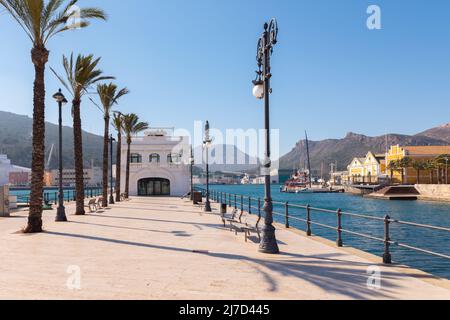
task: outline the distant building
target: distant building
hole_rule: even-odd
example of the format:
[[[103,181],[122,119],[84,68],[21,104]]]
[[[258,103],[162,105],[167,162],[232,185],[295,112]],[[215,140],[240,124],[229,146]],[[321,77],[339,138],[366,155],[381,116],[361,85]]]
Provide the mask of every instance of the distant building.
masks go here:
[[[376,154],[372,152],[368,152],[366,156],[360,158],[358,157],[353,159],[351,163],[348,167],[348,171],[347,182],[353,184],[365,184],[378,183],[381,177],[385,177],[386,167],[386,155],[382,154]]]
[[[450,146],[402,146],[396,145],[391,147],[387,155],[387,165],[386,174],[390,176],[392,175],[392,180],[394,183],[415,184],[419,181],[422,184],[436,184],[446,180],[444,175],[448,174],[448,179],[450,182],[450,177],[448,168],[434,168],[431,170],[419,170],[420,172],[412,166],[406,168],[394,170],[389,169],[391,162],[401,160],[405,158],[409,158],[412,161],[424,162],[428,160],[433,160],[442,155],[450,155]],[[450,160],[448,164],[450,167]]]
[[[173,129],[151,129],[142,137],[133,137],[131,147],[129,192],[131,196],[182,196],[190,191],[190,164],[184,159],[190,155],[189,137],[173,136]],[[121,180],[121,190],[125,190],[125,180],[127,153],[127,145],[125,140],[122,147]]]
[[[83,172],[84,184],[87,186],[101,186],[102,182],[102,168],[95,167],[91,168],[85,168]],[[75,177],[75,169],[63,169],[63,186],[75,186],[76,182]],[[51,179],[51,186],[59,186],[59,170],[52,170],[50,174],[49,179]]]
[[[10,172],[9,175],[9,184],[12,186],[28,186],[30,183],[31,177],[31,173],[29,172]]]
[[[31,172],[31,169],[18,166],[12,165],[10,160],[6,157],[8,156],[0,154],[0,185],[6,185],[11,184],[10,179],[12,173],[17,173],[17,175],[13,174],[12,178],[17,180],[19,183],[25,182],[25,175],[29,175],[26,180],[29,181],[29,176]]]

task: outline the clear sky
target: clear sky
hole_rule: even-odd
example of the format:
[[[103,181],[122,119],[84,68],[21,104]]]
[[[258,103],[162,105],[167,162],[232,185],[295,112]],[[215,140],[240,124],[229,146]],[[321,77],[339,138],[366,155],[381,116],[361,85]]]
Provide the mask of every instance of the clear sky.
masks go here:
[[[278,19],[280,31],[272,62],[273,66],[272,127],[281,129],[281,153],[289,151],[307,129],[311,139],[340,138],[350,131],[371,135],[381,135],[387,132],[412,134],[450,121],[450,2],[446,0],[388,0],[278,0],[163,0],[80,0],[80,6],[100,6],[109,14],[109,22],[95,22],[88,29],[68,32],[53,39],[48,47],[51,51],[49,65],[61,72],[61,54],[90,53],[103,57],[102,66],[106,74],[116,76],[118,85],[128,87],[131,91],[118,108],[124,112],[136,112],[153,126],[174,126],[191,130],[195,120],[209,119],[212,126],[220,129],[233,128],[260,128],[263,124],[262,104],[251,96],[251,82],[254,78],[256,43],[264,22],[273,16]],[[30,42],[18,25],[3,13],[0,17],[0,110],[32,115],[32,84],[34,73],[30,58]],[[102,115],[86,98],[82,106],[84,130],[102,134]],[[50,96],[61,86],[48,69],[47,76],[47,121],[57,123],[56,107]],[[367,7],[372,4],[380,5],[382,12],[382,30],[370,30],[366,27]],[[68,107],[65,116],[65,124],[72,125]]]

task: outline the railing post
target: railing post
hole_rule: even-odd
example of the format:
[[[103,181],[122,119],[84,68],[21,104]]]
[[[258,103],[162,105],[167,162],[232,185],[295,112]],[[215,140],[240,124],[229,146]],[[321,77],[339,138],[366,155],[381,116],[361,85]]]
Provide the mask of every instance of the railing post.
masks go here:
[[[389,215],[386,215],[384,222],[385,229],[384,242],[384,246],[383,263],[386,264],[391,264],[392,262],[392,257],[390,253],[390,219],[391,219]]]
[[[237,196],[238,195],[234,194],[234,208],[237,209]]]
[[[307,233],[306,231],[307,236],[311,236],[312,235],[311,224],[311,206],[309,205],[308,204],[306,208],[307,214]]]
[[[231,194],[228,194],[229,207],[232,208],[232,203]]]
[[[242,194],[241,196],[241,211],[243,214],[244,210],[244,202],[243,204],[244,198]]]
[[[286,202],[285,205],[285,221],[286,219],[285,224],[286,228],[290,229],[289,218],[289,202]]]
[[[248,202],[248,210],[249,214],[252,214],[252,211],[251,208],[252,210],[251,205],[251,198],[249,195]]]
[[[338,247],[343,247],[342,234],[342,213],[341,209],[338,209],[337,212],[337,239],[336,243]]]

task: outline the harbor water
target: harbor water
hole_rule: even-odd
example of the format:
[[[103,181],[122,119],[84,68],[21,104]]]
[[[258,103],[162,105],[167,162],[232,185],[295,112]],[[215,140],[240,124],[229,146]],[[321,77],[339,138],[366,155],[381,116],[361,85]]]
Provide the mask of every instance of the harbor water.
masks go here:
[[[340,209],[346,212],[362,214],[384,218],[387,214],[393,219],[410,222],[450,228],[450,204],[446,203],[418,201],[391,201],[371,199],[349,194],[291,194],[281,193],[279,185],[273,185],[272,190],[272,196],[275,201],[332,210]],[[391,227],[391,240],[397,242],[443,254],[450,255],[450,232],[401,225],[393,223]],[[441,277],[450,279],[450,260],[403,248],[392,246],[391,251],[394,262],[407,265]],[[344,216],[341,221],[343,229],[365,234],[380,238],[384,236],[384,222]],[[366,251],[381,257],[383,253],[384,243],[343,233],[344,245]],[[264,198],[264,186],[258,185],[212,185],[211,190],[228,193],[249,196],[255,199]],[[312,221],[332,226],[337,226],[337,219],[335,214],[329,213],[312,212]],[[313,225],[312,230],[313,234],[335,241],[337,231]],[[274,212],[281,214],[273,216],[278,223],[284,223],[284,205],[274,205]],[[289,216],[306,219],[306,210],[298,208],[289,208]],[[306,230],[306,223],[291,219],[290,226],[302,230]],[[244,207],[247,211],[248,204],[244,202]],[[238,202],[240,208],[240,198]]]

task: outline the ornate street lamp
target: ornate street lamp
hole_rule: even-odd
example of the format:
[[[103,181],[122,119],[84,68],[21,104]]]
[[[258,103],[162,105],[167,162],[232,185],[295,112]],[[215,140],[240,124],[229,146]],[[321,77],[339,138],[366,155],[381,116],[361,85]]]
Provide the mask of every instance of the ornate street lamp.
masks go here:
[[[206,153],[206,200],[204,210],[206,212],[210,212],[212,211],[210,202],[209,197],[209,149],[211,146],[212,140],[209,133],[210,129],[209,121],[206,121],[205,128],[205,136],[204,145]]]
[[[193,175],[193,168],[195,161],[193,153],[193,149],[191,145],[191,147],[189,160],[190,164],[190,185],[191,183],[190,192],[190,200],[193,200],[194,198],[194,192]]]
[[[271,72],[270,60],[274,45],[277,43],[278,27],[276,19],[272,19],[269,23],[264,23],[264,31],[258,42],[257,51],[257,59],[258,67],[257,76],[253,83],[253,95],[258,99],[264,99],[265,113],[265,157],[263,165],[263,171],[265,178],[265,196],[264,203],[265,221],[262,230],[262,236],[259,251],[263,253],[272,254],[278,254],[279,250],[275,234],[275,228],[273,225],[273,205],[271,195],[271,190],[270,171],[271,165],[270,126],[270,117],[269,119],[270,109],[269,98],[272,91],[270,86]]]
[[[116,141],[115,138],[114,139],[111,133],[109,140],[110,144],[110,192],[109,203],[111,204],[115,204],[114,199],[114,194],[113,196],[114,191],[113,188],[113,171],[112,167],[113,159],[113,142]]]
[[[62,106],[68,102],[64,95],[63,96],[62,92],[60,88],[59,91],[52,96],[57,101],[58,105],[59,113],[59,180],[58,201],[59,203],[57,211],[56,222],[66,222],[67,218],[65,212],[64,202],[63,179],[62,151]]]

